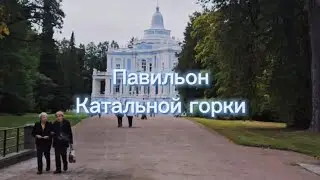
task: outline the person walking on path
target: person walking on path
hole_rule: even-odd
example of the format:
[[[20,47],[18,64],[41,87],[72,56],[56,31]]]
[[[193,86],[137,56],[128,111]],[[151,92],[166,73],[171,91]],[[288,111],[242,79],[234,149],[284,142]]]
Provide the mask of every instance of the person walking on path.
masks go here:
[[[133,115],[133,113],[129,110],[127,113],[127,115],[129,127],[130,129],[132,127]]]
[[[147,120],[147,118],[146,114],[142,114],[141,119],[142,120]]]
[[[48,117],[47,113],[43,112],[39,115],[40,121],[36,122],[34,126],[32,131],[32,135],[36,138],[35,143],[36,143],[37,159],[38,170],[37,174],[42,174],[43,167],[43,163],[42,158],[44,154],[46,161],[46,171],[50,171],[50,163],[51,165],[50,156],[50,151],[52,143],[51,131],[52,129],[52,123],[48,121]]]
[[[118,122],[118,128],[122,127],[122,122],[123,114],[121,113],[117,113],[116,115]]]
[[[68,170],[67,151],[67,150],[70,145],[70,149],[74,149],[72,148],[73,142],[73,135],[70,122],[68,120],[64,119],[64,114],[61,110],[56,113],[56,120],[53,124],[53,147],[55,148],[55,152],[56,170],[54,173],[57,174],[61,173],[61,159],[62,157],[63,166],[63,170],[66,171]]]

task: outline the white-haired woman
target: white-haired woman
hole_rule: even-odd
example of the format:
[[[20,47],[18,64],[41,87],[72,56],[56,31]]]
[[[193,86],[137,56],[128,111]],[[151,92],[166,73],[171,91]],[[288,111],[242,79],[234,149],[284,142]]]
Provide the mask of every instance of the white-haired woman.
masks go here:
[[[50,151],[52,143],[52,139],[51,135],[52,129],[52,123],[48,121],[48,117],[47,113],[43,112],[39,115],[39,117],[40,121],[36,122],[33,128],[32,134],[36,139],[35,143],[36,143],[37,154],[38,170],[37,174],[42,174],[43,165],[42,160],[43,155],[45,156],[46,162],[46,171],[50,171],[50,163],[51,165],[50,158]]]

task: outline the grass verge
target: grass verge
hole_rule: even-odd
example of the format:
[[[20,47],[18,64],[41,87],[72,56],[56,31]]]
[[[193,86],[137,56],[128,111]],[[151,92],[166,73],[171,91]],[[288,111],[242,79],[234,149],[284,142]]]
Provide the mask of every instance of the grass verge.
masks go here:
[[[6,150],[7,154],[16,151],[17,133],[17,129],[14,127],[21,127],[27,124],[32,124],[38,121],[39,121],[39,119],[38,114],[27,114],[22,116],[6,115],[0,115],[0,156],[0,158],[3,152],[3,143],[4,131],[1,131],[2,129],[13,128],[15,129],[13,129],[7,130],[7,146]],[[83,114],[65,113],[65,119],[69,120],[72,126],[73,126],[78,123],[82,120],[88,116],[85,114]],[[23,128],[19,128],[19,133],[22,137],[19,137],[19,144],[20,149],[23,149],[23,138],[24,130]],[[48,117],[49,121],[54,121],[55,119],[55,115],[53,114],[49,114]]]
[[[283,123],[259,122],[255,121],[241,121],[219,120],[210,120],[202,118],[191,118],[191,120],[195,121],[213,130],[226,137],[232,141],[237,144],[249,146],[287,150],[301,153],[320,158],[320,134],[306,131],[299,131],[291,130],[287,129],[285,124]]]
[[[39,119],[38,114],[27,114],[22,116],[6,115],[0,115],[0,129],[8,128],[13,127],[23,126],[26,124],[32,124],[38,121],[39,121]],[[65,119],[69,120],[72,125],[74,125],[78,123],[83,119],[87,117],[87,115],[85,114],[79,114],[69,113],[65,113]],[[54,114],[49,114],[48,117],[49,121],[54,121],[55,119],[55,118]]]

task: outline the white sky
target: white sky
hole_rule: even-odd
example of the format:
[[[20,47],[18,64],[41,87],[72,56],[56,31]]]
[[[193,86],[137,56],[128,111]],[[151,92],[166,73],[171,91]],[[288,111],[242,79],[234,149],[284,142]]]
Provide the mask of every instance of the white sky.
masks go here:
[[[76,44],[82,43],[86,44],[90,42],[98,42],[115,40],[121,46],[126,44],[132,36],[141,38],[143,34],[143,30],[148,29],[151,24],[151,19],[157,4],[157,0],[63,0],[63,9],[66,15],[64,21],[64,25],[62,30],[62,34],[55,34],[56,39],[61,39],[65,37],[69,39],[73,30],[75,33]],[[183,38],[183,33],[189,20],[189,16],[195,11],[201,9],[200,5],[196,4],[196,0],[159,0],[160,11],[163,15],[165,28],[171,30],[171,35],[181,39]]]

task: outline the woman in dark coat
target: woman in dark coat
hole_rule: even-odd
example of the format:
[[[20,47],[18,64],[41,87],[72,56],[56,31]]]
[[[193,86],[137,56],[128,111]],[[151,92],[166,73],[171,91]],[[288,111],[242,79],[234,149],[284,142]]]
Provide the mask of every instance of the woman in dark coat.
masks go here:
[[[39,115],[40,121],[41,122],[36,122],[33,128],[32,135],[36,138],[35,142],[36,144],[37,154],[37,158],[38,170],[37,174],[42,174],[43,166],[42,158],[44,154],[46,161],[46,171],[49,171],[51,162],[50,161],[50,151],[52,143],[51,133],[52,125],[51,123],[47,121],[47,117],[48,117],[47,113],[43,112]]]
[[[53,124],[53,132],[52,130],[53,138],[53,147],[55,148],[55,152],[56,170],[54,173],[57,174],[61,173],[61,159],[62,157],[63,166],[63,170],[67,172],[68,167],[67,154],[67,150],[70,145],[71,150],[72,149],[73,139],[73,135],[70,122],[68,120],[64,119],[64,114],[62,111],[58,111],[56,114],[57,119],[56,120]]]

